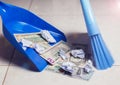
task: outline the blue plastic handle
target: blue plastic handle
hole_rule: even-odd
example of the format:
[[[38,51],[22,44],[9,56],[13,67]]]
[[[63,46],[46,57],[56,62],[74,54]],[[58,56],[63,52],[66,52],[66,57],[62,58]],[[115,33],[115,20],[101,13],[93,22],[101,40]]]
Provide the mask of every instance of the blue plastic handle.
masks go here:
[[[0,1],[0,15],[3,16],[5,15],[6,11],[5,9],[7,8],[7,4],[4,4],[4,3]]]
[[[89,36],[95,35],[100,33],[97,25],[96,21],[92,12],[92,8],[91,8],[89,0],[80,0],[83,12],[83,13],[85,20],[87,29]]]

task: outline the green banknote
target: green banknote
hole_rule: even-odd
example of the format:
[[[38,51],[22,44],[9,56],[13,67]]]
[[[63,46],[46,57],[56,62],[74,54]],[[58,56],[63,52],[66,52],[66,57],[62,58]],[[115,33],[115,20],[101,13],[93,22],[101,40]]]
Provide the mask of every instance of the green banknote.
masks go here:
[[[21,40],[21,39],[25,39],[30,41],[35,44],[38,44],[46,49],[50,48],[51,46],[47,43],[49,42],[45,42],[47,41],[45,40],[41,37],[40,32],[38,33],[28,33],[18,34],[14,34],[15,37],[18,42],[22,41]]]
[[[59,53],[60,49],[65,50],[63,51],[67,53],[70,49],[70,47],[63,41],[58,42],[56,45],[55,45],[50,48],[41,55],[44,59],[45,59],[52,65],[58,62],[59,58],[60,60],[61,58],[58,53]]]

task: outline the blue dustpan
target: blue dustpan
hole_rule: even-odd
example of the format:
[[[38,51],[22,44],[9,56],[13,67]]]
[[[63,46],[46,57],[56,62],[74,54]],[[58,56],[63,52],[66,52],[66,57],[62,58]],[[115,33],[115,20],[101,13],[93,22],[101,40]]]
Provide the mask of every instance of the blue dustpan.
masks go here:
[[[66,41],[66,39],[63,33],[54,27],[43,20],[32,13],[22,8],[8,4],[4,3],[0,1],[0,14],[2,18],[3,28],[3,33],[4,35],[10,43],[22,53],[28,57],[38,69],[40,71],[42,71],[48,64],[49,63],[45,60],[31,48],[27,49],[29,50],[24,51],[20,44],[18,43],[13,35],[14,34],[27,33],[40,32],[42,30],[48,30],[51,34],[56,40],[57,42],[53,44],[50,44],[51,46],[55,44],[61,40]]]

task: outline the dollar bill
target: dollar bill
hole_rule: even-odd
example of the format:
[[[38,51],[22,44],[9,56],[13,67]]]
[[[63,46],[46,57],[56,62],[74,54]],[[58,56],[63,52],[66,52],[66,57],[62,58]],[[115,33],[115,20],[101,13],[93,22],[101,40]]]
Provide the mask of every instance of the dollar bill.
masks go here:
[[[51,46],[47,43],[49,42],[47,42],[41,37],[40,32],[38,33],[32,33],[18,34],[14,34],[15,38],[17,41],[18,42],[20,42],[22,38],[23,39],[28,40],[35,44],[39,44],[40,46],[45,48],[46,49],[50,48]]]
[[[51,71],[56,73],[60,73],[60,69],[63,62],[63,61],[60,57],[54,65],[48,65],[46,68],[46,70]]]
[[[89,80],[92,76],[94,73],[93,69],[92,71],[88,73],[84,72],[84,69],[79,67],[80,68],[78,68],[73,72],[71,77],[74,78],[82,79],[85,80]]]
[[[82,68],[81,70],[81,74],[79,75],[78,73],[78,79],[80,76],[81,79],[88,80],[91,78],[94,72],[95,71],[92,71],[89,73],[84,72]]]
[[[70,52],[69,50],[66,54],[66,55],[68,58],[69,62],[73,62],[76,66],[80,67],[84,66],[84,65],[86,61],[86,59],[82,59],[74,57],[70,54]]]
[[[70,59],[70,61],[74,63],[78,66],[83,66],[85,62],[85,59],[76,58],[71,56]]]
[[[41,55],[41,56],[51,64],[53,65],[54,64],[60,59],[58,58],[61,58],[58,53],[59,53],[60,49],[65,50],[63,51],[67,53],[70,49],[70,48],[64,41],[60,41],[60,42],[50,48],[45,52]]]

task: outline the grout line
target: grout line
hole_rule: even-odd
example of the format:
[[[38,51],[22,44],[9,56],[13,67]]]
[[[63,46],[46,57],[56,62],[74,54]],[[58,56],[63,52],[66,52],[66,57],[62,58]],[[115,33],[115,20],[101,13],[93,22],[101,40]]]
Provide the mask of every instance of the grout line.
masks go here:
[[[31,0],[30,4],[28,8],[29,11],[32,5],[33,1],[34,0]]]
[[[6,71],[5,76],[3,80],[2,85],[4,85],[5,80],[9,69],[9,66],[8,66]]]
[[[5,76],[3,80],[2,85],[4,85],[5,80],[7,76],[10,65],[14,56],[15,52],[16,49],[14,47],[13,52],[10,59],[8,66],[6,71]]]
[[[13,52],[10,59],[8,67],[9,66],[10,66],[11,63],[15,54],[16,49],[14,47]]]

